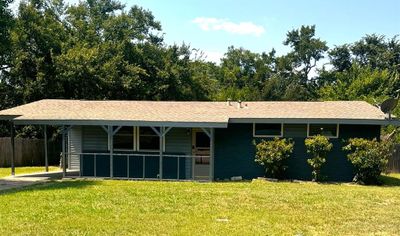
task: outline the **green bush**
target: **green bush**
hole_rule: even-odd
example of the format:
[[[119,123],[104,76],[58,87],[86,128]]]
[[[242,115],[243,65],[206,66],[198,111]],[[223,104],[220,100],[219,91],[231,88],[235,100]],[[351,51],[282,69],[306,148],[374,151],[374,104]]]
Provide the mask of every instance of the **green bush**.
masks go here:
[[[313,181],[317,181],[321,180],[320,171],[323,165],[326,161],[327,154],[330,152],[333,146],[332,143],[330,143],[328,138],[324,136],[318,135],[313,137],[305,139],[305,144],[307,151],[307,153],[311,154],[311,158],[307,159],[308,164],[312,167],[312,179]]]
[[[293,150],[294,145],[292,141],[282,138],[275,138],[269,141],[262,140],[260,143],[256,144],[256,151],[255,162],[256,162],[265,167],[266,176],[270,175],[274,178],[283,178],[283,174],[285,169],[288,167],[284,165],[284,160],[290,157]]]
[[[344,150],[349,151],[347,157],[355,168],[355,174],[354,181],[363,184],[375,184],[379,183],[378,178],[385,169],[387,165],[388,159],[391,154],[391,142],[378,142],[376,139],[370,140],[359,138],[350,139],[347,145],[343,147]]]

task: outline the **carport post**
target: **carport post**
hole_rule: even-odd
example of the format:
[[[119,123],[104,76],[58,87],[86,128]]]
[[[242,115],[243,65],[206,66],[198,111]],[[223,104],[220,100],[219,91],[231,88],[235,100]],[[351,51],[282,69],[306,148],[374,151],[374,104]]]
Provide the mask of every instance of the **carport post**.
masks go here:
[[[108,138],[108,142],[110,154],[110,178],[112,178],[114,177],[113,168],[113,134],[113,126],[110,126],[110,124],[107,128]]]
[[[159,177],[161,181],[163,178],[163,146],[164,132],[163,134],[164,130],[164,127],[160,127],[159,145],[159,154],[160,158],[159,159]]]
[[[15,157],[15,127],[13,122],[12,121],[10,126],[11,134],[11,165],[11,175],[14,176],[15,174],[15,163],[14,165]]]
[[[47,131],[47,125],[44,125],[44,146],[45,162],[45,172],[48,172],[49,171],[48,164],[48,146]]]

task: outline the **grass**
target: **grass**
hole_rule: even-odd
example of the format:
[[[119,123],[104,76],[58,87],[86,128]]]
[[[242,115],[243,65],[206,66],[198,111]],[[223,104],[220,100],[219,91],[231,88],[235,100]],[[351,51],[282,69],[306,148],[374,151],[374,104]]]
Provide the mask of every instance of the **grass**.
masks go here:
[[[263,181],[231,183],[155,182],[104,180],[75,180],[55,182],[0,193],[0,235],[20,234],[31,235],[50,235],[57,234],[80,235],[114,234],[123,235],[133,234],[148,235],[170,234],[177,235],[229,234],[260,235],[282,234],[293,235],[363,235],[367,234],[392,235],[400,235],[400,175],[384,176],[384,181],[389,181],[390,186],[361,186],[350,184],[291,183],[285,182],[272,183]]]
[[[15,169],[16,175],[32,173],[37,172],[43,172],[45,169],[45,167],[40,167],[34,166],[36,167],[16,167],[16,171]],[[11,174],[11,168],[0,168],[0,178],[10,176]],[[60,170],[60,168],[55,166],[49,166],[49,171],[55,171]]]

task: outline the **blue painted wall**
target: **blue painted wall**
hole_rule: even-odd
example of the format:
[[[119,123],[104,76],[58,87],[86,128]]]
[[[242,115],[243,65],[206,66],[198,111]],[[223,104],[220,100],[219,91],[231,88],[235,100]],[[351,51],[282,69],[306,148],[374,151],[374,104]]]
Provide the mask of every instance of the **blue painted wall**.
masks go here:
[[[252,179],[260,176],[264,176],[264,169],[254,162],[255,148],[253,144],[253,140],[260,141],[260,138],[253,138],[253,128],[252,124],[230,124],[227,129],[215,129],[215,162],[214,178],[217,180],[223,180],[228,179],[233,176],[241,176],[245,179]],[[339,138],[334,139],[330,139],[333,144],[333,150],[329,155],[326,163],[321,171],[322,175],[326,177],[326,180],[335,181],[351,181],[353,177],[353,167],[346,157],[346,153],[341,149],[345,145],[345,141],[353,137],[370,138],[379,138],[380,134],[380,126],[366,125],[340,125],[339,132]],[[284,138],[290,138],[295,142],[295,146],[293,154],[287,161],[288,169],[284,175],[289,179],[311,180],[311,170],[306,161],[308,157],[304,143],[307,133],[307,124],[284,124]]]

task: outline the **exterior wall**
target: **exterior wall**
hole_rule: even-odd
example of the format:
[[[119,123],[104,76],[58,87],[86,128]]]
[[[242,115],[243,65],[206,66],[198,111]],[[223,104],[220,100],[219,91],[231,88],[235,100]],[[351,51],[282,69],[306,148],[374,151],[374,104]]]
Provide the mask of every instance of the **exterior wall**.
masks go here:
[[[230,124],[227,129],[216,129],[215,136],[215,161],[214,178],[217,180],[223,180],[228,179],[233,176],[241,176],[245,179],[252,179],[260,176],[264,176],[264,169],[254,162],[255,148],[252,140],[259,141],[263,138],[253,138],[252,132],[253,128],[253,124]],[[353,177],[353,168],[350,162],[347,160],[346,155],[342,148],[346,140],[353,137],[368,138],[379,138],[380,134],[380,126],[372,125],[339,125],[339,138],[329,140],[333,143],[333,149],[329,155],[326,163],[321,172],[328,180],[335,181],[351,181]],[[287,178],[292,179],[311,180],[311,170],[307,163],[306,159],[308,158],[304,143],[307,133],[307,124],[284,124],[284,138],[291,138],[295,143],[293,154],[287,161],[288,168],[286,172]]]

